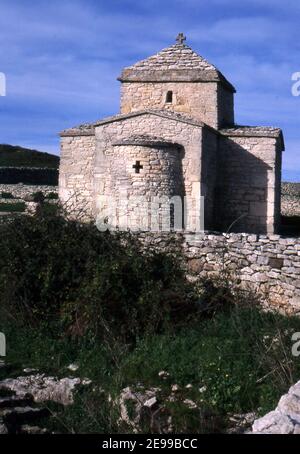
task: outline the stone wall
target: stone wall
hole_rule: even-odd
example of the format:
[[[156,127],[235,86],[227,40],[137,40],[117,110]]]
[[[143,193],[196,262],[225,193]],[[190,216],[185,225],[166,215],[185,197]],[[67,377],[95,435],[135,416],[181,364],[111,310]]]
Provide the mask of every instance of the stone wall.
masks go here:
[[[170,223],[170,210],[169,199],[177,195],[181,201],[184,194],[184,186],[182,172],[182,162],[183,152],[180,146],[173,144],[155,142],[152,144],[143,138],[136,138],[136,143],[124,143],[116,144],[107,151],[106,157],[109,161],[109,171],[105,181],[104,194],[108,196],[114,195],[118,201],[118,214],[114,224],[120,227],[134,228],[143,224],[146,228],[163,221]],[[110,203],[108,198],[105,208],[107,209]],[[138,163],[138,172],[134,169]]]
[[[217,209],[215,214],[216,228],[225,231],[233,224],[232,231],[245,231],[253,233],[273,233],[277,231],[280,219],[280,182],[281,152],[278,138],[248,136],[244,134],[240,136],[228,136],[221,139],[219,150],[219,167],[217,201]]]
[[[282,183],[282,194],[281,209],[282,215],[287,216],[300,216],[300,183]]]
[[[130,117],[117,121],[105,122],[95,128],[97,147],[95,163],[95,201],[97,196],[104,193],[106,181],[109,176],[110,161],[109,157],[113,150],[113,143],[130,137],[133,135],[152,135],[161,137],[166,141],[173,143],[179,143],[182,147],[183,151],[183,155],[181,159],[181,166],[182,180],[184,183],[183,191],[185,196],[200,197],[202,142],[202,132],[204,128],[202,126],[176,120],[153,114],[146,113],[137,117]]]
[[[93,182],[95,151],[95,138],[94,134],[82,134],[84,135],[66,136],[61,138],[61,154],[59,174],[59,197],[63,204],[70,204],[70,210],[84,211],[88,217],[91,215],[91,209],[93,202]]]
[[[121,88],[121,113],[128,113],[149,108],[154,109],[164,109],[186,114],[195,119],[202,121],[211,126],[217,128],[234,124],[233,103],[233,93],[225,89],[222,85],[215,82],[148,82],[123,82]],[[172,91],[173,95],[172,103],[166,103],[167,91]]]
[[[215,221],[214,216],[216,199],[215,201],[215,190],[217,182],[218,153],[218,136],[208,128],[204,128],[202,132],[202,157],[200,167],[201,165],[201,175],[200,179],[201,183],[201,195],[204,196],[204,209],[205,229],[208,230],[215,229]]]
[[[2,192],[12,194],[15,199],[17,199],[23,200],[37,192],[42,192],[45,196],[51,193],[55,193],[59,190],[57,186],[34,185],[25,185],[21,183],[19,184],[0,184],[0,197]],[[6,199],[10,202],[14,199]]]
[[[186,258],[188,273],[197,277],[208,277],[215,278],[225,271],[238,287],[252,291],[261,295],[263,301],[268,302],[282,310],[298,313],[300,312],[300,238],[284,238],[277,235],[231,234],[208,233],[198,234],[174,234],[174,238],[144,233],[139,235],[143,242],[149,247],[159,248],[173,246],[175,242]]]

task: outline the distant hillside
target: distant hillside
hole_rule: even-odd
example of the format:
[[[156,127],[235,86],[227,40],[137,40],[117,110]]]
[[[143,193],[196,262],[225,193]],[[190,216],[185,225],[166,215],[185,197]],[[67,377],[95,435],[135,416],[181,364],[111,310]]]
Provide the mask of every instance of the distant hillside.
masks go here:
[[[51,154],[21,147],[3,144],[0,144],[0,167],[22,167],[41,168],[58,169],[59,165],[59,157]]]

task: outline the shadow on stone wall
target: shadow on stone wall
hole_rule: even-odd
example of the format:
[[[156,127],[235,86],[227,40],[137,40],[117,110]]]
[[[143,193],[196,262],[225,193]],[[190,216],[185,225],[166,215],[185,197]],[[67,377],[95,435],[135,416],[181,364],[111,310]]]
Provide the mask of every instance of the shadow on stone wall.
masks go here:
[[[265,234],[268,230],[268,224],[271,220],[268,216],[268,171],[272,170],[272,167],[262,160],[255,156],[246,149],[229,138],[221,138],[223,142],[217,159],[218,165],[217,172],[216,197],[216,201],[214,217],[217,230],[224,231],[258,233]],[[271,224],[268,231],[272,230]]]

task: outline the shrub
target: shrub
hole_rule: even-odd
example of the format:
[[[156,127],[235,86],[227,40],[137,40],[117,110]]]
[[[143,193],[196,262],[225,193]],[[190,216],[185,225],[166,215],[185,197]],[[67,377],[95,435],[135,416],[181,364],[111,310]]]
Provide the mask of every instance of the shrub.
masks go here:
[[[0,212],[24,212],[26,207],[24,202],[20,202],[16,203],[0,203]]]
[[[32,201],[36,203],[43,203],[45,199],[45,197],[42,191],[38,191],[34,193],[30,197]]]
[[[90,336],[103,337],[111,335],[132,341],[142,333],[160,332],[167,326],[180,326],[191,317],[196,317],[198,305],[191,285],[185,280],[184,273],[179,258],[157,252],[144,252],[139,242],[129,234],[119,233],[99,232],[94,225],[83,225],[46,212],[43,203],[36,217],[23,217],[1,227],[0,247],[2,252],[0,259],[0,305],[5,305],[8,312],[17,314],[32,325],[39,325],[41,320],[48,321],[57,320],[67,333],[77,336],[88,332]]]
[[[8,192],[6,192],[2,191],[1,194],[1,198],[6,199],[14,199],[14,197],[12,193]]]
[[[58,194],[55,192],[51,192],[46,195],[46,199],[55,200],[59,199],[58,198]]]

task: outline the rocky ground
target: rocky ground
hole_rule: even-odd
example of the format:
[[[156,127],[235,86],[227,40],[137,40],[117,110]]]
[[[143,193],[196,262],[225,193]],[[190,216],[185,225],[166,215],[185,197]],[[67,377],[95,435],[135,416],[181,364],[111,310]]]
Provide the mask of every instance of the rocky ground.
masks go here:
[[[64,407],[74,404],[74,393],[78,386],[87,386],[93,383],[89,379],[49,377],[33,369],[23,369],[22,375],[14,376],[12,367],[0,362],[0,372],[2,377],[7,376],[11,377],[0,380],[0,434],[48,434],[59,433],[62,428],[59,422],[59,415],[50,407],[52,402]],[[220,420],[213,412],[205,411],[198,406],[193,399],[184,397],[187,391],[193,391],[193,385],[188,385],[183,389],[176,384],[170,386],[169,392],[164,391],[159,387],[147,389],[140,385],[124,388],[118,397],[113,400],[108,393],[107,400],[111,406],[118,408],[119,419],[118,424],[121,428],[134,433],[148,432],[165,434],[174,433],[175,429],[173,419],[167,407],[171,404],[179,404],[186,408],[190,418],[195,419],[195,429],[199,432],[199,423],[201,427],[200,432],[224,432],[232,434],[251,432],[251,427],[256,417],[256,413],[238,414],[228,414],[226,420]],[[170,376],[164,371],[160,371],[159,376],[162,382]],[[70,365],[69,370],[76,372],[74,365]],[[199,389],[200,394],[205,390]]]
[[[89,385],[91,381],[77,378],[65,378],[49,377],[32,369],[24,369],[21,375],[0,380],[0,434],[40,434],[55,433],[54,429],[49,429],[49,421],[51,427],[57,426],[59,432],[59,425],[56,420],[56,416],[54,412],[49,409],[48,402],[59,404],[63,406],[71,405],[73,402],[73,394],[76,388],[80,385]],[[2,377],[13,375],[13,367],[0,362],[0,372]]]

